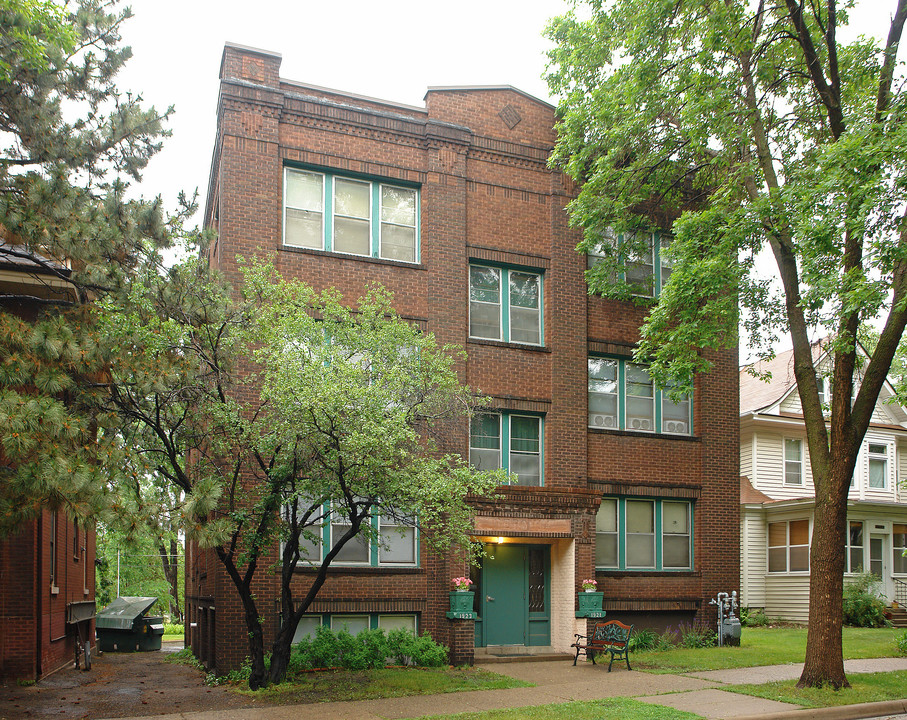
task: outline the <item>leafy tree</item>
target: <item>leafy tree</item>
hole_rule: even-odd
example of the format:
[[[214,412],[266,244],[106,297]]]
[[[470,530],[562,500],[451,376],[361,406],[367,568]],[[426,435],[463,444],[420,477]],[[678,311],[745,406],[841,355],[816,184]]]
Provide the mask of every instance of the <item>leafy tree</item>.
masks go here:
[[[457,356],[396,315],[388,293],[375,287],[350,310],[335,291],[318,294],[303,284],[282,280],[267,263],[250,266],[238,297],[210,277],[203,261],[191,260],[170,269],[164,277],[150,276],[143,292],[134,294],[129,313],[117,308],[107,331],[134,361],[118,368],[111,381],[112,409],[127,420],[126,444],[134,450],[134,476],[154,473],[184,494],[182,509],[189,536],[214,550],[242,600],[249,635],[252,689],[265,685],[264,637],[255,590],[256,579],[274,560],[281,579],[281,627],[272,646],[270,681],[284,680],[295,628],[325,582],[330,565],[344,547],[363,538],[380,541],[372,519],[378,513],[404,526],[419,526],[422,538],[435,548],[467,544],[472,514],[465,497],[486,494],[506,477],[472,470],[458,456],[442,452],[435,438],[444,425],[468,412],[475,401],[456,378]],[[293,583],[294,570],[301,562],[318,569],[297,605]],[[320,548],[321,527],[332,520],[348,528],[331,548]]]
[[[91,0],[62,5],[47,0],[0,0],[0,257],[4,275],[0,288],[0,530],[11,530],[49,504],[77,516],[92,516],[106,503],[106,491],[121,464],[118,439],[110,426],[113,418],[96,410],[104,372],[116,360],[114,350],[99,339],[90,308],[92,301],[122,292],[141,263],[158,261],[157,250],[169,243],[171,228],[163,215],[160,201],[127,200],[126,193],[159,146],[167,113],[143,108],[139,98],[118,90],[113,78],[131,54],[119,44],[119,30],[129,11],[117,12],[113,3]]]
[[[907,10],[907,0],[890,1],[891,18],[876,8],[878,21],[890,21],[884,46],[864,36],[845,43],[838,37],[854,2],[674,0],[670,2],[607,1],[580,5],[550,24],[550,88],[560,96],[559,138],[553,160],[584,185],[571,207],[573,223],[586,229],[580,251],[595,251],[603,257],[588,276],[591,291],[628,298],[634,290],[621,271],[644,250],[645,229],[674,230],[672,275],[642,329],[638,357],[650,359],[657,383],[688,390],[696,373],[709,371],[709,349],[736,346],[739,298],[752,345],[770,354],[773,341],[785,331],[793,343],[794,371],[805,418],[816,500],[810,579],[811,606],[806,661],[799,685],[846,687],[841,648],[842,588],[848,488],[864,433],[907,320],[905,189],[907,182],[907,107],[896,59]],[[827,423],[819,399],[810,337],[832,331],[832,407]],[[861,322],[883,316],[879,341],[867,363],[859,367],[855,338]],[[774,273],[759,275],[755,258],[765,249],[774,261]]]

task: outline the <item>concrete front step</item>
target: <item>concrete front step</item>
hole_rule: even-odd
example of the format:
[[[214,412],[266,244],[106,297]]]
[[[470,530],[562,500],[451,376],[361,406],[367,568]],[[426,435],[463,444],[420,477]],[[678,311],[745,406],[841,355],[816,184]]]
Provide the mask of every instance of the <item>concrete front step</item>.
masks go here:
[[[893,626],[897,628],[907,628],[907,611],[903,608],[893,608],[889,607],[886,612],[890,614],[890,620]]]
[[[511,662],[533,662],[572,659],[574,655],[556,651],[550,646],[533,646],[512,645],[508,646],[492,646],[475,648],[475,662],[485,664]]]

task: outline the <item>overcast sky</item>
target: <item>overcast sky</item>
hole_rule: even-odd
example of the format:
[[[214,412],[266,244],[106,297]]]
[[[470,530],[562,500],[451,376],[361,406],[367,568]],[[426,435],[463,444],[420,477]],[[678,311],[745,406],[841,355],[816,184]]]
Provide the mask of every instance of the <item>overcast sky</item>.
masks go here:
[[[170,126],[173,134],[147,169],[140,191],[145,197],[162,194],[167,205],[173,208],[178,191],[198,188],[203,208],[214,139],[219,67],[224,44],[228,41],[281,53],[281,77],[421,107],[428,86],[507,84],[550,102],[543,76],[549,44],[541,35],[549,19],[568,11],[567,0],[462,0],[442,3],[435,0],[252,0],[220,0],[130,0],[135,16],[124,25],[124,42],[132,46],[134,55],[119,79],[119,87],[141,94],[147,103],[159,107],[176,106]],[[852,22],[863,30],[885,22],[895,4],[893,0],[860,0]]]
[[[203,208],[214,138],[219,67],[224,43],[228,41],[281,53],[281,77],[421,107],[428,86],[508,84],[548,101],[544,73],[547,42],[541,36],[548,19],[567,11],[566,0],[462,0],[442,3],[431,0],[319,0],[270,0],[203,2],[196,0],[131,0],[134,16],[124,27],[124,42],[132,46],[134,55],[119,79],[119,87],[141,93],[148,105],[176,107],[170,126],[174,134],[147,168],[140,191],[145,197],[161,194],[171,207],[179,190],[198,188]]]

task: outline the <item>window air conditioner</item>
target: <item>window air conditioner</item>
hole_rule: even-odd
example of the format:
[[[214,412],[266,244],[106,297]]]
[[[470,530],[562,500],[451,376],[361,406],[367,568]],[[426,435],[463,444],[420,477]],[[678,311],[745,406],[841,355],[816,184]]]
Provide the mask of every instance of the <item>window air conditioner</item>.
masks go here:
[[[665,431],[671,433],[680,433],[685,434],[688,432],[687,427],[687,423],[682,421],[666,421],[665,426]]]
[[[650,420],[646,419],[639,419],[637,418],[632,420],[631,425],[632,429],[641,430],[651,430],[651,424]]]
[[[590,417],[592,427],[615,427],[615,420],[613,416],[602,414],[591,414]]]

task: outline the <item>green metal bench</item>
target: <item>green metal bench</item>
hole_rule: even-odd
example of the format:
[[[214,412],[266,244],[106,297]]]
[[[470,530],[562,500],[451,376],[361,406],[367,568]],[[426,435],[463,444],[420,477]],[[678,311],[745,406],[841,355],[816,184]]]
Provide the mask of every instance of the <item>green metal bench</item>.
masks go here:
[[[627,666],[627,670],[631,670],[628,657],[630,636],[634,625],[626,625],[616,620],[612,620],[605,623],[594,624],[590,636],[575,634],[576,641],[570,646],[576,649],[576,655],[574,659],[574,667],[581,652],[595,663],[595,654],[608,652],[611,656],[608,669],[610,673],[615,657],[625,659]]]

